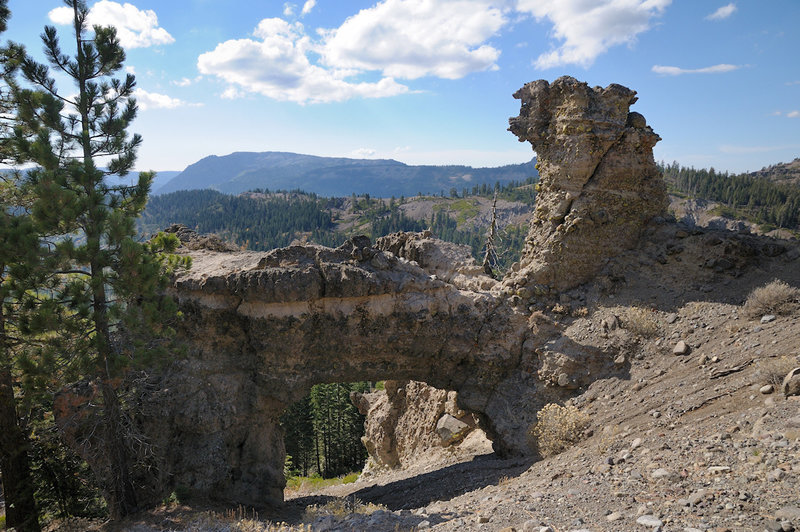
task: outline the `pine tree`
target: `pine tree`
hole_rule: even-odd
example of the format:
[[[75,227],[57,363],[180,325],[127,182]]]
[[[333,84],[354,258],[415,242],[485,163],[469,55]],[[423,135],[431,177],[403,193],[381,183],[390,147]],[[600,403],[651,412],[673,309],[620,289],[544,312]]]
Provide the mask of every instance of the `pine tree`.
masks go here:
[[[29,261],[34,260],[38,246],[34,226],[24,210],[23,194],[18,174],[6,173],[0,179],[0,472],[2,476],[6,515],[6,525],[22,532],[36,532],[40,530],[29,457],[30,441],[18,412],[15,395],[14,352],[19,340],[15,325],[15,319],[20,308],[19,299],[13,297],[14,293],[21,293],[17,278]],[[10,45],[0,51],[3,83],[0,87],[0,114],[3,118],[0,124],[0,161],[7,163],[13,162],[13,153],[8,142],[13,124],[6,118],[13,114],[14,106],[11,87],[8,80],[12,78],[15,67],[15,57],[20,49]],[[10,14],[6,0],[0,0],[0,33],[5,32]]]
[[[146,245],[135,241],[135,220],[145,205],[153,173],[140,172],[137,184],[128,186],[122,179],[133,168],[141,136],[128,136],[127,129],[138,111],[133,96],[135,78],[129,73],[123,81],[111,76],[120,71],[126,56],[113,27],[94,27],[94,36],[87,36],[87,7],[83,0],[64,0],[73,11],[76,53],[73,58],[62,52],[56,30],[47,25],[42,36],[49,66],[74,81],[78,92],[74,99],[61,95],[48,67],[26,56],[19,69],[31,88],[15,90],[19,121],[36,135],[33,139],[17,133],[13,146],[21,158],[39,165],[27,174],[36,196],[31,211],[36,222],[51,233],[65,235],[50,242],[48,257],[43,258],[56,282],[51,290],[61,309],[60,331],[72,331],[70,366],[84,378],[94,379],[100,391],[101,421],[97,428],[101,447],[92,450],[104,466],[95,471],[104,492],[112,518],[120,518],[138,509],[132,475],[133,459],[118,384],[131,366],[145,353],[153,353],[158,343],[146,338],[170,335],[169,325],[164,318],[175,314],[174,303],[159,295],[165,286],[164,270],[180,265],[180,261],[159,256],[158,251],[172,251],[178,239],[161,235]],[[136,326],[149,330],[141,334]]]
[[[14,200],[19,192],[14,176],[5,176],[0,183],[0,471],[2,475],[7,525],[19,531],[39,531],[38,512],[34,497],[34,486],[30,468],[29,452],[30,446],[28,435],[18,414],[15,392],[16,385],[14,375],[14,353],[21,343],[16,325],[16,319],[21,311],[19,293],[25,291],[18,276],[23,274],[28,262],[35,259],[37,247],[37,237],[30,219],[24,213],[16,214],[20,204]]]

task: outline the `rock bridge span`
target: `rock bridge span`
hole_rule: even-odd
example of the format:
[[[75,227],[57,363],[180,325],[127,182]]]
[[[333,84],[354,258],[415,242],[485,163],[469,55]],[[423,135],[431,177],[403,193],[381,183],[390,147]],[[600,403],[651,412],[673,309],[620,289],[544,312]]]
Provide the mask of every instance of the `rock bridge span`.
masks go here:
[[[218,241],[175,228],[193,262],[193,269],[175,278],[171,290],[185,315],[178,333],[187,346],[187,354],[140,387],[135,423],[147,451],[136,481],[142,500],[157,500],[176,485],[203,497],[256,506],[282,501],[284,449],[278,418],[287,406],[303,396],[314,383],[363,380],[410,379],[458,392],[459,407],[476,414],[499,454],[531,454],[526,435],[542,404],[563,399],[595,378],[621,370],[616,354],[578,343],[529,305],[591,279],[607,259],[636,244],[644,225],[666,207],[665,189],[653,160],[652,147],[658,139],[638,113],[628,113],[636,93],[618,85],[595,89],[568,77],[528,84],[514,95],[522,101],[521,116],[511,119],[511,131],[536,149],[540,171],[539,195],[522,259],[501,282],[485,276],[464,248],[442,242],[426,234],[395,234],[373,243],[359,236],[334,249],[309,244],[260,253],[235,250]],[[60,426],[101,478],[113,476],[108,464],[93,454],[91,438],[79,438],[75,416],[61,415]]]
[[[278,419],[286,407],[306,394],[315,383],[362,380],[407,379],[423,381],[439,388],[459,391],[459,407],[477,413],[500,454],[529,454],[525,433],[540,406],[565,394],[562,389],[547,390],[537,376],[539,360],[534,350],[550,338],[524,311],[513,308],[507,298],[489,290],[465,290],[424,267],[384,249],[398,240],[421,260],[421,249],[449,252],[450,260],[464,262],[462,270],[479,269],[467,256],[455,257],[452,252],[462,250],[419,234],[398,234],[371,245],[366,238],[353,238],[337,249],[301,245],[263,253],[192,250],[193,269],[175,281],[174,294],[184,312],[182,334],[190,343],[191,356],[175,365],[165,376],[144,411],[157,414],[145,418],[145,432],[156,437],[155,447],[169,451],[165,459],[175,483],[202,494],[212,493],[224,499],[255,505],[282,499],[284,449]],[[464,284],[498,285],[491,278],[457,273]]]

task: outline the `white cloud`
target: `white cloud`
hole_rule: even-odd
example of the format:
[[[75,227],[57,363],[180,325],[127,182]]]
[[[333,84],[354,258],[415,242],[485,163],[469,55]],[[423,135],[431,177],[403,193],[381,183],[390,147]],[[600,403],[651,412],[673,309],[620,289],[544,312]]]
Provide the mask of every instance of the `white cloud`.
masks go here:
[[[730,3],[726,5],[719,8],[714,12],[705,17],[708,20],[722,20],[728,18],[738,9],[734,3]]]
[[[136,74],[135,69],[135,67],[131,65],[127,65],[126,67],[125,65],[125,72],[128,73],[135,75]]]
[[[345,79],[352,76],[352,72],[325,68],[311,63],[308,54],[314,47],[309,38],[304,32],[303,25],[297,22],[291,24],[281,19],[263,19],[253,33],[260,40],[250,39],[229,40],[219,44],[214,50],[198,56],[198,70],[203,74],[215,75],[233,86],[224,92],[222,97],[238,97],[242,94],[236,90],[259,93],[280,101],[292,101],[302,104],[344,101],[356,97],[374,98],[390,96],[408,92],[408,88],[389,77],[384,77],[376,82],[352,82]]]
[[[294,15],[294,11],[295,5],[287,2],[284,5],[283,13],[285,17],[290,17]]]
[[[649,29],[652,25],[652,19],[662,14],[672,0],[518,0],[517,9],[531,14],[538,20],[549,19],[553,25],[552,36],[564,43],[551,51],[540,55],[533,64],[538,68],[544,69],[571,64],[576,64],[585,67],[591,66],[596,58],[614,45],[634,43],[637,35]]]
[[[313,10],[316,5],[316,0],[306,0],[306,1],[303,6],[301,12],[301,16],[307,15],[308,14]]]
[[[142,89],[136,89],[134,93],[138,106],[141,110],[160,109],[172,109],[182,107],[199,107],[203,104],[185,102],[185,101],[162,94],[149,92]]]
[[[203,75],[199,75],[192,79],[183,76],[180,80],[176,80],[170,81],[170,84],[175,86],[182,87],[186,87],[191,85],[201,80]]]
[[[788,112],[786,116],[790,118],[800,118],[800,111],[796,110],[793,111],[789,112]]]
[[[723,64],[720,64],[696,69],[688,69],[672,66],[654,65],[651,70],[656,74],[675,76],[685,74],[708,74],[729,72],[741,68],[741,65]]]
[[[486,43],[507,21],[502,8],[490,0],[444,0],[437,2],[426,0],[385,0],[370,8],[362,10],[347,19],[339,28],[323,32],[324,44],[320,51],[326,64],[336,68],[381,71],[384,76],[407,79],[429,76],[451,79],[462,78],[469,73],[494,69],[501,51]]]
[[[377,152],[373,149],[367,148],[360,148],[352,151],[351,154],[352,156],[358,158],[371,158],[375,156]]]
[[[159,27],[156,13],[152,10],[140,10],[132,4],[128,3],[122,4],[108,0],[100,0],[91,7],[87,21],[88,25],[115,26],[122,46],[129,49],[174,43],[175,39],[164,29]],[[53,24],[67,25],[72,23],[73,13],[71,8],[65,6],[51,10],[48,15]]]

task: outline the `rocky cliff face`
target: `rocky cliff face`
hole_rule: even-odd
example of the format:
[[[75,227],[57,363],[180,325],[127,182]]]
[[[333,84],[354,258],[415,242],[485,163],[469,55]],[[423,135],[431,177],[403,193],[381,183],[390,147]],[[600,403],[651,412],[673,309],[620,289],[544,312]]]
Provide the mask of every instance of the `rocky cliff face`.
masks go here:
[[[596,90],[567,77],[550,84],[540,81],[525,86],[516,96],[524,101],[520,117],[512,120],[512,130],[538,150],[543,182],[539,202],[520,268],[501,284],[484,275],[464,248],[440,242],[427,234],[396,234],[373,243],[359,236],[334,249],[313,245],[293,246],[264,253],[234,250],[214,239],[201,239],[185,229],[176,230],[193,260],[192,270],[175,277],[171,290],[185,315],[179,333],[188,350],[165,370],[138,384],[136,429],[148,443],[147,467],[137,473],[142,500],[155,502],[177,485],[203,498],[256,506],[282,501],[284,452],[279,417],[284,409],[320,382],[392,379],[422,381],[442,391],[426,418],[436,419],[437,437],[456,441],[464,430],[458,423],[478,423],[501,455],[531,455],[527,432],[545,403],[565,400],[578,388],[610,374],[624,377],[629,365],[615,344],[593,344],[540,313],[529,312],[539,290],[562,289],[587,280],[615,252],[634,243],[644,223],[664,208],[663,188],[654,172],[651,148],[658,138],[639,115],[627,113],[635,93],[618,85]],[[68,437],[90,462],[95,459],[81,443],[88,440],[69,419],[89,419],[93,407],[89,396],[66,393],[62,398],[61,424]],[[382,425],[383,435],[375,438],[375,455],[388,464],[417,445],[396,429],[405,418],[401,411]],[[436,394],[407,384],[402,392]],[[450,404],[449,390],[457,392],[457,404]],[[362,407],[372,410],[370,398]]]
[[[570,77],[562,77],[551,83],[541,80],[527,84],[513,95],[522,101],[520,115],[510,119],[510,131],[522,141],[529,141],[537,155],[540,180],[534,216],[519,269],[506,283],[513,286],[538,284],[537,291],[564,290],[586,282],[603,266],[606,260],[635,245],[645,223],[666,211],[667,201],[665,186],[653,159],[652,148],[660,139],[647,124],[643,115],[628,110],[636,100],[636,92],[617,84],[593,88]]]

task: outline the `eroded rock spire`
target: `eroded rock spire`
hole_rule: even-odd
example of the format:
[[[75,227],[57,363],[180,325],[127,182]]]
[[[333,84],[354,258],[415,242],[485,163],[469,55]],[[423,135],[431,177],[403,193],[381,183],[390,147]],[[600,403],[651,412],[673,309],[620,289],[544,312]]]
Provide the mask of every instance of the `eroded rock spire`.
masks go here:
[[[661,139],[647,124],[641,113],[629,112],[629,107],[637,100],[635,91],[614,83],[605,88],[593,87],[566,75],[551,83],[541,80],[528,83],[513,95],[521,101],[520,115],[510,119],[510,131],[522,141],[530,142],[537,156],[540,179],[535,210],[519,269],[506,280],[507,286],[538,285],[538,290],[565,290],[590,280],[608,260],[636,244],[646,223],[666,210],[667,202],[666,189],[653,157],[652,148]]]

